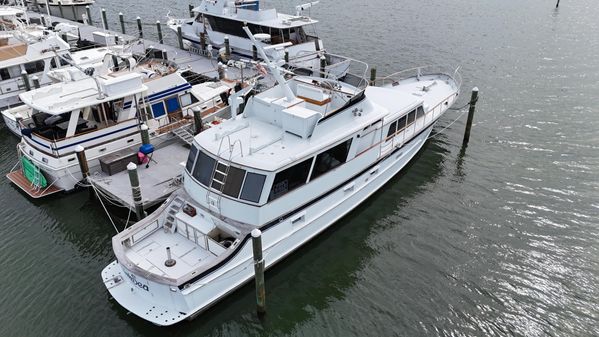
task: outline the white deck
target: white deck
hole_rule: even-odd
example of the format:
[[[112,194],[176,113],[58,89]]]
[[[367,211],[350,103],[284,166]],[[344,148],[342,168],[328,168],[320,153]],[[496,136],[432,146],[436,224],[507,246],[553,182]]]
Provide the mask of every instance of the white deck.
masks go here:
[[[133,263],[151,273],[158,275],[176,279],[187,274],[199,265],[210,262],[216,258],[214,254],[202,248],[179,233],[169,233],[160,228],[149,236],[136,244],[126,251],[127,258]],[[170,268],[164,265],[167,258],[166,248],[170,246],[172,258],[176,260],[176,264]]]
[[[183,165],[189,153],[189,148],[181,142],[176,142],[155,150],[151,163],[148,169],[145,165],[138,165],[138,173],[143,202],[145,208],[150,207],[162,201],[175,190],[180,186],[173,183],[173,179],[177,178],[181,173],[183,169]],[[102,171],[92,175],[91,179],[97,188],[114,198],[115,197],[132,209],[135,207],[133,201],[128,172],[126,170],[110,176]]]

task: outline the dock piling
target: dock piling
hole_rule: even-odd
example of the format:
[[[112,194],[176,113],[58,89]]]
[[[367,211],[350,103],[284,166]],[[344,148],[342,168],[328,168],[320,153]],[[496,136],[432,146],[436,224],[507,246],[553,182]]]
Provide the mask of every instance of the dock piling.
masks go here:
[[[188,6],[190,17],[193,18],[194,16],[193,10],[194,6],[191,4],[188,5]]]
[[[137,25],[139,33],[139,38],[143,38],[143,32],[141,18],[138,16],[137,15],[136,22],[137,20]]]
[[[62,18],[64,18],[64,14],[63,10],[62,1],[58,1],[58,5],[61,19]]]
[[[156,23],[158,38],[160,44],[163,44],[163,37],[162,33],[161,24],[159,20],[157,20]]]
[[[224,37],[225,53],[225,57],[228,59],[226,60],[230,59],[231,55],[231,51],[229,37],[227,36]]]
[[[223,63],[219,62],[217,68],[219,80],[223,80],[225,77],[225,69]]]
[[[86,8],[86,13],[88,20],[89,25],[93,26],[93,22],[91,14],[91,10],[89,5],[87,5]]]
[[[75,149],[76,155],[81,172],[83,177],[83,182],[87,182],[90,175],[88,163],[86,156],[84,147],[80,145],[77,145]]]
[[[162,51],[162,57],[164,60],[168,60],[168,56],[167,51],[168,50],[164,49]]]
[[[149,129],[149,128],[146,124],[142,124],[140,128],[141,130],[141,134],[142,144],[145,145],[150,144]]]
[[[252,59],[253,61],[257,61],[258,59],[258,53],[256,45],[253,44],[252,47]]]
[[[124,18],[124,16],[122,12],[119,12],[119,20],[121,28],[122,33],[125,34],[126,34]]]
[[[31,85],[29,81],[28,73],[24,70],[22,70],[21,75],[22,80],[25,87],[26,91],[30,91],[31,89]]]
[[[201,50],[203,53],[206,49],[206,39],[205,32],[200,32],[200,42]]]
[[[321,56],[320,59],[320,77],[325,78],[326,62],[326,58],[325,56]]]
[[[284,59],[286,64],[290,63],[289,62],[289,51],[286,47],[284,50]]]
[[[474,112],[475,114],[476,103],[478,99],[478,94],[479,90],[476,86],[472,90],[472,91],[468,116],[463,142],[463,146],[467,145],[469,141],[471,128],[473,122]]]
[[[34,75],[32,78],[33,87],[36,89],[39,89],[40,87],[40,81],[38,76]]]
[[[183,50],[184,48],[182,32],[182,30],[181,26],[178,26],[177,29],[177,33],[179,48]]]
[[[261,234],[263,233],[258,229],[253,229],[251,233],[252,238],[253,256],[254,261],[255,281],[256,290],[257,310],[258,315],[261,316],[266,313],[265,298],[266,297],[265,290],[265,284],[264,273],[265,263],[263,257]]]
[[[127,166],[132,193],[135,209],[136,214],[138,221],[143,219],[145,217],[145,213],[143,207],[141,191],[139,184],[139,179],[137,171],[137,165],[131,162]]]
[[[195,135],[199,134],[202,130],[202,121],[201,110],[199,107],[196,107],[192,108],[194,120],[194,127]]]
[[[376,67],[372,67],[371,69],[370,78],[370,85],[374,86],[376,83],[376,74],[377,72]]]
[[[108,30],[108,25],[106,11],[103,7],[101,10],[102,22],[104,30]]]

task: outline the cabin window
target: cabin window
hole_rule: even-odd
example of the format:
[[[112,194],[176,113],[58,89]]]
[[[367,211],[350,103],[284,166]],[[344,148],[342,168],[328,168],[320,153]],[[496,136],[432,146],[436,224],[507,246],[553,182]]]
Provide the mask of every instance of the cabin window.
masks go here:
[[[268,199],[270,201],[275,199],[305,184],[307,180],[313,158],[311,158],[284,170],[276,174]]]
[[[352,140],[351,138],[324,152],[319,154],[316,158],[312,174],[310,179],[316,178],[321,175],[324,174],[342,164],[346,162],[350,147],[351,147]]]
[[[392,137],[395,133],[397,129],[397,121],[393,121],[395,122],[390,123],[388,133],[387,138]]]
[[[246,171],[242,169],[235,167],[230,166],[228,171],[224,188],[223,193],[227,195],[232,197],[237,198],[239,195]]]
[[[198,101],[191,93],[187,93],[180,96],[181,107],[182,106],[184,107],[192,104],[198,102]]]
[[[170,98],[169,98],[165,100],[166,105],[168,114],[169,113],[171,113],[175,112],[180,111],[180,106],[179,101],[177,96],[174,97]]]
[[[166,114],[166,110],[163,101],[160,101],[151,105],[152,109],[152,113],[154,118],[158,118],[163,116]]]
[[[416,115],[416,111],[414,110],[412,111],[408,114],[407,124],[409,125],[412,124],[415,120]]]
[[[19,66],[11,66],[11,67],[0,69],[0,76],[2,80],[7,80],[13,78],[19,78],[21,75],[21,70]]]
[[[406,116],[402,116],[397,122],[397,132],[399,132],[403,130],[406,126],[406,122],[407,118]]]
[[[186,169],[191,175],[194,162],[195,161],[198,150],[196,146],[194,145],[193,145],[190,151],[186,164]]]
[[[249,172],[248,172],[242,189],[240,197],[241,199],[257,203],[259,202],[266,176],[265,175]]]
[[[27,73],[30,74],[42,72],[44,71],[45,64],[43,60],[37,60],[39,61],[30,62],[25,64],[24,66]]]
[[[204,152],[200,151],[198,158],[193,171],[193,177],[197,179],[200,183],[206,186],[210,186],[210,182],[216,161],[216,160],[205,154]]]
[[[417,118],[420,118],[424,116],[424,114],[425,114],[422,106],[419,106],[417,109]]]

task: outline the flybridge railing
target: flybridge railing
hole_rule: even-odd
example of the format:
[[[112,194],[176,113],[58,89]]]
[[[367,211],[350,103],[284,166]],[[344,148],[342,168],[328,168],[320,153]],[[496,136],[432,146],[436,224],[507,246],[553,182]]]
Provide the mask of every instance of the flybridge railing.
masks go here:
[[[397,85],[404,79],[418,77],[428,75],[446,75],[447,77],[455,82],[457,91],[460,90],[462,83],[462,75],[459,73],[460,67],[452,67],[448,65],[430,65],[428,66],[417,67],[400,71],[384,77],[376,79],[375,84],[380,86],[391,85]]]
[[[363,91],[368,85],[367,72],[368,74],[368,65],[364,62],[331,53],[317,52],[316,55],[312,53],[298,57],[295,59],[290,59],[289,67],[301,75],[302,70],[310,72],[305,75],[330,79],[330,80],[343,82],[351,85]]]

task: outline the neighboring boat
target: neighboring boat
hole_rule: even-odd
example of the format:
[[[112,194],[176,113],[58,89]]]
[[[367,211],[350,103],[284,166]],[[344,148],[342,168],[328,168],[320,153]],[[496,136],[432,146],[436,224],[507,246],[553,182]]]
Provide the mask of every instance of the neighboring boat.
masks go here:
[[[54,33],[46,31],[40,26],[23,23],[19,17],[24,12],[20,9],[9,7],[1,7],[0,13],[0,108],[7,107],[18,103],[18,94],[25,90],[25,84],[23,83],[22,72],[32,77],[37,75],[42,85],[50,82],[45,73],[52,69],[60,66],[59,55],[67,55],[71,47]]]
[[[43,80],[40,84],[44,86],[53,83],[67,81],[71,81],[88,77],[76,68],[79,67],[89,67],[98,68],[99,71],[103,66],[103,60],[107,54],[116,54],[120,57],[131,54],[123,51],[123,46],[112,46],[110,47],[102,47],[83,50],[71,53],[65,53],[50,60],[51,70],[44,71],[43,76]],[[11,132],[20,137],[21,131],[18,120],[31,118],[32,109],[20,103],[17,95],[17,106],[2,110],[2,116],[6,125]],[[61,68],[54,67],[53,65],[60,65]]]
[[[192,87],[181,75],[174,63],[161,59],[147,59],[138,64],[134,58],[119,60],[114,65],[112,55],[107,55],[104,62],[114,71],[80,80],[52,85],[20,94],[20,98],[33,112],[30,118],[18,120],[23,136],[17,148],[20,161],[28,161],[39,175],[43,175],[45,183],[39,183],[40,179],[29,179],[21,167],[6,176],[34,199],[61,191],[70,191],[75,189],[82,177],[74,151],[77,146],[84,146],[91,173],[100,168],[100,159],[123,150],[131,149],[141,142],[140,129],[143,122],[149,127],[149,134],[155,145],[172,136],[169,132],[192,122],[191,108],[202,102],[192,94]]]
[[[232,53],[251,57],[253,53],[253,44],[243,30],[243,26],[247,24],[253,34],[269,34],[269,40],[259,42],[266,47],[283,43],[290,43],[286,48],[289,53],[289,58],[295,60],[315,57],[317,51],[324,49],[323,42],[316,36],[314,26],[318,22],[302,14],[303,10],[311,7],[312,3],[297,7],[298,12],[294,15],[282,14],[273,9],[261,9],[258,0],[217,1],[213,0],[203,0],[193,11],[195,18],[183,19],[169,19],[168,26],[175,31],[181,26],[182,37],[191,43],[194,48],[201,49],[201,33],[205,33],[207,43],[218,49],[224,47],[225,36],[228,36]],[[267,55],[272,58],[277,50],[265,48]]]
[[[367,65],[350,59],[350,71],[342,78],[296,75],[286,80],[282,77],[286,72],[268,61],[268,66],[279,84],[248,99],[244,112],[196,136],[184,170],[184,187],[173,194],[154,213],[113,237],[112,244],[116,259],[101,272],[102,280],[113,298],[128,311],[157,325],[170,325],[193,317],[250,280],[254,275],[250,234],[254,229],[261,229],[266,267],[270,267],[330,226],[378,190],[404,167],[424,145],[435,123],[457,99],[461,81],[457,72],[428,71],[420,67],[409,76],[399,73],[385,79],[382,86],[370,86],[365,77]],[[267,60],[264,50],[259,47],[263,59]]]
[[[68,20],[80,22],[83,22],[83,15],[86,15],[86,6],[91,6],[96,2],[92,0],[39,0],[35,1],[31,0],[27,0],[27,4],[33,5],[37,3],[40,12],[45,13],[49,11],[45,8],[48,4],[50,16],[61,17]]]

